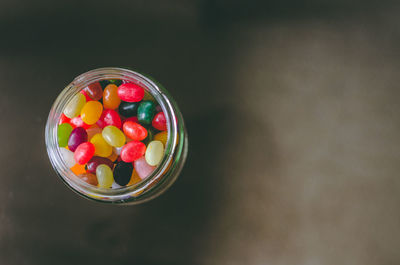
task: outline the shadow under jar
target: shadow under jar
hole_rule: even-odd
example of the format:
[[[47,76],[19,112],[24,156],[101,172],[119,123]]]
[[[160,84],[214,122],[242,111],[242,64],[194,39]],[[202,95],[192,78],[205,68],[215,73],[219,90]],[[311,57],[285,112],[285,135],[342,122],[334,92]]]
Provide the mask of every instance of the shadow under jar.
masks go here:
[[[111,68],[100,68],[82,74],[74,79],[59,95],[55,101],[50,111],[45,130],[45,136],[47,151],[52,165],[56,172],[66,185],[79,194],[89,199],[100,202],[120,204],[138,204],[152,199],[158,196],[171,186],[179,174],[184,164],[186,158],[188,145],[187,136],[182,115],[175,102],[166,90],[158,83],[152,79],[136,72],[126,69],[110,67]],[[92,83],[114,79],[129,82],[139,85],[155,99],[161,108],[165,115],[167,126],[168,138],[164,150],[164,154],[161,161],[152,173],[148,177],[133,185],[115,188],[104,188],[92,185],[86,182],[73,173],[69,167],[65,163],[58,144],[57,131],[59,122],[62,114],[66,106],[75,95]]]

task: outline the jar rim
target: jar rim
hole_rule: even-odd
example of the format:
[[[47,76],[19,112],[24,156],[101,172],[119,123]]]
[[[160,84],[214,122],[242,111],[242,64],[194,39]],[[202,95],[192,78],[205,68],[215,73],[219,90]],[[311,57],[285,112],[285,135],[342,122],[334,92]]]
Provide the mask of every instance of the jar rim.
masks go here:
[[[158,180],[167,172],[176,152],[180,150],[181,145],[178,145],[179,136],[178,119],[182,116],[177,114],[178,109],[174,101],[163,87],[155,81],[141,74],[131,70],[115,67],[105,67],[92,70],[84,73],[78,76],[69,84],[68,84],[58,96],[51,108],[46,125],[45,136],[47,149],[52,166],[64,182],[75,191],[84,196],[91,199],[99,199],[105,202],[123,201],[132,197],[138,197],[153,183]],[[65,107],[74,96],[90,84],[96,82],[107,79],[117,79],[126,80],[140,85],[153,96],[161,107],[165,115],[167,121],[168,137],[163,157],[160,163],[148,177],[135,184],[114,189],[97,187],[87,183],[78,177],[68,168],[61,155],[57,140],[57,132],[58,122]]]

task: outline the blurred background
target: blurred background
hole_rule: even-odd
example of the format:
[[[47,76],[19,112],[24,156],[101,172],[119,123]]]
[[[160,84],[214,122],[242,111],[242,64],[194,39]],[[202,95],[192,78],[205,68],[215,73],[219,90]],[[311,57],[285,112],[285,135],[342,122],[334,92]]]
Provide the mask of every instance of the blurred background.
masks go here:
[[[2,151],[0,155],[1,178],[0,193],[0,264],[14,265],[35,264],[141,264],[145,265],[162,264],[305,264],[400,264],[400,177],[399,99],[400,67],[400,5],[398,1],[324,0],[245,1],[211,0],[96,1],[0,0],[0,135]],[[129,67],[155,77],[171,92],[183,112],[187,125],[190,143],[188,159],[180,178],[163,196],[142,205],[129,207],[104,205],[88,201],[71,192],[57,177],[48,160],[44,140],[44,128],[51,105],[60,92],[75,76],[92,69],[107,66]]]

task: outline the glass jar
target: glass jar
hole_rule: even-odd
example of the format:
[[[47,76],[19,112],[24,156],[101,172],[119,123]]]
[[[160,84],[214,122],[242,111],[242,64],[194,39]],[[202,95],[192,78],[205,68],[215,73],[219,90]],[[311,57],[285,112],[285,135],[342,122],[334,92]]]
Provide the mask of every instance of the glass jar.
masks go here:
[[[50,111],[46,126],[45,133],[47,151],[52,165],[56,172],[66,185],[79,194],[89,199],[94,200],[99,202],[125,204],[135,204],[144,202],[152,199],[158,196],[171,186],[179,174],[184,164],[186,158],[188,145],[187,136],[182,115],[175,102],[166,90],[156,81],[136,72],[126,69],[110,67],[111,68],[100,68],[82,74],[74,79],[59,95],[55,101]],[[57,129],[59,120],[64,109],[71,100],[73,96],[93,82],[96,82],[108,79],[119,79],[138,84],[141,86],[157,100],[163,111],[167,121],[168,137],[163,158],[157,168],[145,179],[134,185],[112,189],[98,187],[88,184],[75,175],[66,165],[58,147],[57,136]]]

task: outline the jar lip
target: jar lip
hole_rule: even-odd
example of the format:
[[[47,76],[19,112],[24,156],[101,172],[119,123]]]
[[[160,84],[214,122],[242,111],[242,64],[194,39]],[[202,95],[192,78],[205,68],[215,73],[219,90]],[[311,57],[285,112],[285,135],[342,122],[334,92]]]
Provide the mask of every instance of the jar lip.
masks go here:
[[[51,163],[54,168],[64,182],[74,190],[88,198],[97,198],[107,202],[108,201],[124,200],[131,197],[139,197],[142,192],[161,177],[167,170],[177,150],[178,142],[180,140],[178,136],[179,132],[178,123],[177,107],[175,103],[164,88],[149,78],[141,74],[131,70],[115,67],[106,67],[88,71],[78,76],[68,85],[64,88],[55,101],[50,111],[46,126],[45,136],[47,149]],[[129,81],[140,85],[153,96],[161,107],[165,115],[167,122],[168,135],[167,142],[162,160],[153,172],[148,177],[133,185],[115,189],[96,187],[85,182],[75,175],[66,165],[58,147],[57,132],[58,122],[65,107],[69,102],[73,96],[83,89],[89,84],[106,79],[120,79]]]

